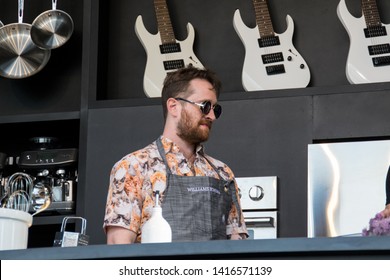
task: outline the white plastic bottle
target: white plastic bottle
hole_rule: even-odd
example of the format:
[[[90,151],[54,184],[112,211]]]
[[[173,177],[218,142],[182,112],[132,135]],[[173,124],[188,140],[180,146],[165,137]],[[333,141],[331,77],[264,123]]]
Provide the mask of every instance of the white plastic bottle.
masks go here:
[[[143,225],[142,230],[141,243],[155,243],[172,242],[172,233],[171,228],[168,222],[163,218],[162,213],[162,209],[159,204],[159,193],[160,192],[156,191],[155,205],[153,208],[151,218]]]

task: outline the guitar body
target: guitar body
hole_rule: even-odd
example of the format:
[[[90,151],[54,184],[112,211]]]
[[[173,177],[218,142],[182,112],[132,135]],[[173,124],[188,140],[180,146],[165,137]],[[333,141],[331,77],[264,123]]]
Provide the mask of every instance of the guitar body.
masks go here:
[[[286,18],[287,24],[287,30],[282,34],[275,34],[279,37],[280,45],[265,47],[260,47],[258,41],[260,36],[257,27],[253,28],[247,27],[242,20],[239,10],[237,9],[234,14],[233,25],[245,48],[245,56],[242,74],[242,80],[243,86],[246,91],[266,90],[277,89],[306,87],[310,81],[310,71],[308,66],[302,57],[295,48],[292,43],[294,27],[293,20],[288,14]],[[271,62],[267,61],[265,64],[262,58],[264,55],[271,56],[277,53],[279,57],[283,57],[283,61]],[[269,73],[270,69],[282,67],[285,69],[279,73]]]
[[[149,97],[161,97],[161,94],[163,83],[167,73],[178,69],[191,64],[195,67],[200,68],[204,68],[200,61],[195,55],[193,51],[193,46],[195,35],[193,26],[189,23],[187,25],[187,29],[188,35],[186,39],[182,41],[176,41],[180,46],[181,52],[175,52],[162,54],[160,50],[160,45],[162,44],[159,32],[154,35],[149,33],[146,29],[143,23],[142,16],[138,16],[136,20],[135,31],[145,50],[147,55],[147,61],[144,75],[143,86],[145,94]],[[182,67],[176,67],[179,60]],[[170,69],[166,69],[167,64]]]
[[[346,75],[349,82],[353,84],[376,82],[383,82],[390,81],[390,63],[385,63],[381,66],[374,66],[373,59],[380,59],[389,61],[390,57],[390,53],[387,53],[375,55],[370,55],[368,48],[371,46],[377,46],[390,44],[390,25],[382,25],[387,31],[387,36],[381,36],[366,38],[364,30],[367,26],[364,17],[356,18],[350,14],[344,0],[341,0],[337,8],[337,14],[348,34],[350,39],[349,51],[346,66]]]

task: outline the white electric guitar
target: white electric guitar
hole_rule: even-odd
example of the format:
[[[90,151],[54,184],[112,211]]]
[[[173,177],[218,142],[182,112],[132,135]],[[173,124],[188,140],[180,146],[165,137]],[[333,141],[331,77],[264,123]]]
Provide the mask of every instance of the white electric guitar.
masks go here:
[[[193,26],[188,22],[187,27],[188,37],[183,41],[176,40],[170,19],[168,8],[165,0],[154,0],[155,9],[158,28],[158,33],[154,35],[149,33],[144,26],[141,14],[136,18],[135,31],[145,50],[147,55],[147,61],[144,76],[143,85],[145,94],[149,97],[161,97],[161,92],[165,78],[167,73],[189,65],[199,68],[205,68],[193,52],[193,46],[195,34]]]
[[[253,3],[256,15],[256,28],[248,28],[244,23],[238,9],[235,11],[233,23],[235,29],[245,47],[245,57],[242,74],[242,83],[246,91],[306,87],[310,81],[310,71],[308,66],[302,57],[295,48],[292,43],[294,25],[291,17],[288,14],[286,18],[287,24],[287,30],[282,34],[275,33],[272,24],[266,0],[253,0]]]
[[[346,67],[346,75],[349,82],[353,84],[376,82],[383,82],[390,81],[390,25],[386,25],[382,24],[380,18],[376,2],[376,0],[362,0],[362,17],[358,18],[351,15],[346,7],[345,0],[341,0],[337,8],[337,13],[340,20],[348,33],[350,40],[350,44]]]

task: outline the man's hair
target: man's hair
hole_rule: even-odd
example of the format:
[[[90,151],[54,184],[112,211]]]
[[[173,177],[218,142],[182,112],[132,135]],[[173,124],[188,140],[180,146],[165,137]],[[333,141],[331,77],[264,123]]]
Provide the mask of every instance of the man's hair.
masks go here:
[[[167,100],[170,98],[175,98],[179,96],[179,95],[183,98],[188,98],[191,94],[187,90],[191,81],[195,79],[200,79],[208,81],[212,86],[218,99],[221,87],[221,83],[214,72],[208,69],[202,69],[196,68],[192,66],[187,66],[189,67],[182,68],[176,71],[168,73],[164,81],[162,92],[162,102],[164,118],[165,120],[167,116]]]

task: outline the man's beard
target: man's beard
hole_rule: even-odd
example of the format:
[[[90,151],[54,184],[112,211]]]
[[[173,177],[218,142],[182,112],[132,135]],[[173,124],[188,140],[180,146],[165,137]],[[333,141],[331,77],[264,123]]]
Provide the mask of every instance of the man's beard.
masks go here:
[[[197,145],[208,140],[209,134],[212,124],[212,122],[208,120],[203,118],[199,121],[195,123],[192,120],[189,114],[183,109],[181,113],[181,118],[178,124],[177,131],[177,135],[184,140],[190,143]],[[200,125],[207,124],[210,129],[201,129]]]

